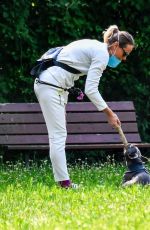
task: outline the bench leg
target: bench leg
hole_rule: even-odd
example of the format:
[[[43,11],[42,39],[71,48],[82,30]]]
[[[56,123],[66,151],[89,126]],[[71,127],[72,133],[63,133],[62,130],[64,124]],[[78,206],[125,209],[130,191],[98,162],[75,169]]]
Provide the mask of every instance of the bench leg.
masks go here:
[[[25,165],[28,169],[29,165],[29,153],[25,153]]]

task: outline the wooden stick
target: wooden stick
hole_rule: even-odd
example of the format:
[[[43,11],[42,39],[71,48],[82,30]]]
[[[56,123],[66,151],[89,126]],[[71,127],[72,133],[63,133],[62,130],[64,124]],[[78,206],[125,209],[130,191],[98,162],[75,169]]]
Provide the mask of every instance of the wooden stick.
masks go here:
[[[118,132],[123,143],[125,148],[127,148],[128,144],[128,142],[125,136],[121,127],[122,126],[117,126],[116,129]]]

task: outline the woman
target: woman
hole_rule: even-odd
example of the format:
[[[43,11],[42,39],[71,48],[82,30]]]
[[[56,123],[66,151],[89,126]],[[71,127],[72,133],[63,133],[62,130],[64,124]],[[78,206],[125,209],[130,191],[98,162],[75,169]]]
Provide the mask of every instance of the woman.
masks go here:
[[[103,43],[96,40],[86,39],[75,41],[64,47],[58,55],[56,60],[80,71],[78,74],[74,74],[58,66],[52,66],[43,71],[39,76],[39,81],[36,79],[34,86],[35,93],[38,99],[46,124],[48,132],[50,149],[50,155],[55,181],[62,187],[69,188],[74,186],[69,177],[66,161],[65,144],[67,135],[66,126],[65,107],[67,102],[68,92],[62,89],[73,87],[75,79],[77,80],[84,75],[87,75],[85,86],[85,93],[91,102],[96,106],[99,111],[102,111],[106,114],[109,124],[113,127],[120,125],[120,121],[116,114],[110,109],[98,91],[99,80],[103,72],[107,66],[114,68],[123,60],[124,62],[134,47],[134,38],[127,32],[123,31],[119,31],[118,27],[115,25],[109,27],[104,33],[103,37],[104,41]],[[53,86],[40,83],[45,83],[52,84]]]

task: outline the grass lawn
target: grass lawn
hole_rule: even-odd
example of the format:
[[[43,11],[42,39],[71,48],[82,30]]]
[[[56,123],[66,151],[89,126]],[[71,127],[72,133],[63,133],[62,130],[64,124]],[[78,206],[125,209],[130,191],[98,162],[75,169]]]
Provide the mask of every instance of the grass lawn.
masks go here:
[[[73,180],[83,186],[78,190],[67,190],[58,188],[54,182],[50,166],[48,162],[44,162],[38,167],[35,165],[27,169],[20,163],[13,165],[9,164],[0,166],[0,230],[20,230],[24,229],[49,230],[53,229],[57,230],[61,229],[68,230],[76,229],[105,230],[134,230],[150,230],[150,187],[135,186],[128,188],[121,188],[121,181],[125,168],[122,166],[113,164],[109,164],[88,166],[86,163],[79,166],[70,166],[69,171]],[[150,165],[148,167],[150,170]]]

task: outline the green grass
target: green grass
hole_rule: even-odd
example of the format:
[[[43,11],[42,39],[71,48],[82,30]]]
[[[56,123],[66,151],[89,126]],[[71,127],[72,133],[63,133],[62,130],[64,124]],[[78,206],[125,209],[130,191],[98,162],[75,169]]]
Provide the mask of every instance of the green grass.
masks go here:
[[[61,229],[68,230],[76,229],[105,230],[131,230],[135,229],[140,230],[150,230],[150,187],[135,186],[128,188],[122,188],[121,181],[125,168],[121,166],[113,164],[109,164],[88,166],[86,163],[79,166],[69,167],[69,169],[71,176],[75,182],[80,182],[82,186],[79,190],[67,190],[58,188],[54,182],[51,170],[47,162],[43,162],[39,168],[35,164],[27,170],[22,164],[10,165],[9,164],[0,166],[0,230],[20,230],[24,229],[49,230],[53,229],[57,230]]]

